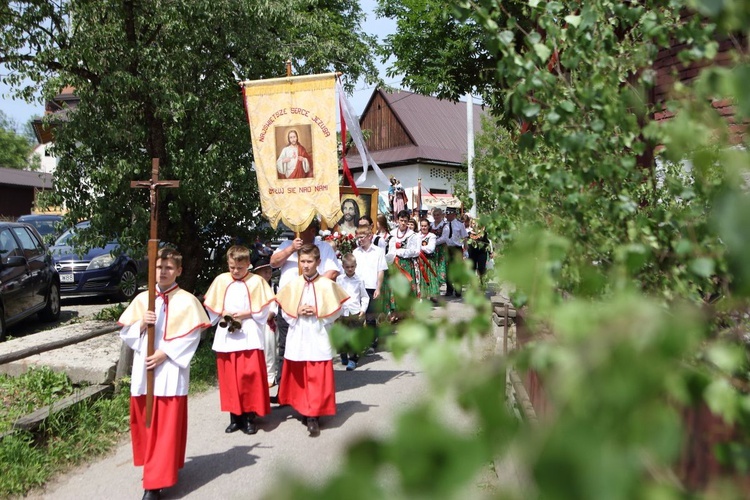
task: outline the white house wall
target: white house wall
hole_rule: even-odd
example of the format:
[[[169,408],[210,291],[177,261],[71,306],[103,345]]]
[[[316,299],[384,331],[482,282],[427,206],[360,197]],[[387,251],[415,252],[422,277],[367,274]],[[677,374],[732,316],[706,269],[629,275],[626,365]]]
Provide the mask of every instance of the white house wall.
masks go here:
[[[32,154],[38,156],[40,159],[41,167],[40,172],[52,174],[55,172],[56,166],[57,161],[55,157],[51,156],[48,152],[48,148],[52,144],[37,144],[37,146],[33,149]]]
[[[455,174],[461,170],[457,167],[450,167],[427,164],[415,164],[403,166],[382,168],[382,170],[386,177],[390,178],[392,175],[400,181],[409,196],[410,201],[412,191],[416,189],[420,178],[423,190],[423,196],[426,192],[425,189],[430,190],[442,190],[448,193],[453,193],[455,190],[454,184],[455,180]],[[378,188],[382,194],[386,194],[388,190],[389,184],[383,184],[370,168],[368,174],[366,180],[358,187]],[[354,172],[353,177],[356,179],[359,174]]]

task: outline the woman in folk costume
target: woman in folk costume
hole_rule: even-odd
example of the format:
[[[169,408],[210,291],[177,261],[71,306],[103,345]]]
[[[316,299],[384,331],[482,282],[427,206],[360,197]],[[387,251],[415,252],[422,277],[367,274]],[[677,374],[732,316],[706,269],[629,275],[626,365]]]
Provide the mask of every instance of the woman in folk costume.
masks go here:
[[[437,270],[438,263],[436,249],[436,236],[430,230],[430,222],[424,217],[420,222],[420,234],[421,240],[419,264],[418,268],[420,273],[421,279],[420,298],[425,299],[433,299],[440,294],[439,289],[440,285]]]
[[[175,281],[182,271],[182,257],[175,249],[163,248],[159,252],[156,264],[157,292],[154,311],[148,311],[148,291],[143,292],[134,299],[118,320],[122,328],[119,336],[134,352],[131,379],[130,425],[134,464],[143,467],[144,499],[159,499],[162,489],[176,485],[179,470],[184,466],[187,437],[187,398],[190,374],[190,362],[199,344],[201,331],[210,326],[209,319],[199,301],[192,294],[179,288]],[[154,378],[153,402],[150,426],[146,428],[146,414],[147,370],[153,370]],[[147,325],[154,325],[154,355],[147,356]]]
[[[411,216],[407,210],[402,210],[398,215],[398,226],[391,231],[391,237],[389,241],[389,246],[386,256],[386,261],[394,267],[388,273],[392,277],[399,273],[405,277],[411,282],[412,293],[417,294],[417,289],[418,283],[416,279],[415,268],[415,259],[419,258],[421,241],[419,235],[407,227]]]
[[[281,289],[276,298],[283,316],[289,325],[284,356],[284,363],[278,395],[279,404],[290,405],[301,414],[312,437],[319,435],[319,417],[336,414],[334,373],[332,360],[335,354],[329,338],[329,332],[333,323],[342,313],[342,305],[349,297],[344,290],[334,282],[318,274],[317,267],[320,262],[320,250],[314,244],[305,244],[299,251],[298,260],[302,274]]]
[[[283,179],[309,178],[313,176],[313,168],[312,157],[299,142],[298,134],[296,130],[290,130],[287,135],[288,143],[282,150],[277,161],[278,178]]]
[[[442,285],[446,283],[447,265],[446,265],[448,249],[447,248],[447,243],[448,237],[442,233],[446,227],[446,220],[443,210],[439,208],[435,208],[433,211],[434,222],[430,226],[430,230],[436,237],[436,244],[435,257],[437,262],[437,266],[436,270],[438,275],[438,288]]]
[[[254,434],[258,431],[254,419],[258,415],[263,416],[270,413],[270,402],[267,371],[264,353],[264,329],[271,306],[274,302],[274,296],[268,283],[260,277],[249,272],[250,262],[250,252],[245,246],[234,245],[226,252],[229,271],[216,277],[206,293],[204,303],[213,324],[219,323],[214,339],[213,348],[216,353],[221,410],[230,413],[230,423],[225,432],[230,433],[240,430],[247,434]]]

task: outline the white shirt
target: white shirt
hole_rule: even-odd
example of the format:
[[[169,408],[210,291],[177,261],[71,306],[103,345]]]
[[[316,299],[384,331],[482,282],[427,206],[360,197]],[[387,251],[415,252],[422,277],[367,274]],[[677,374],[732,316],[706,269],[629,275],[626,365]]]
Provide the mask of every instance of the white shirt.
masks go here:
[[[366,312],[369,304],[369,296],[365,288],[363,280],[355,274],[351,277],[344,274],[337,277],[336,283],[346,291],[350,298],[343,304],[343,316],[347,316],[358,315],[362,312]]]
[[[289,325],[285,350],[284,358],[293,361],[324,361],[331,360],[335,354],[329,338],[329,331],[333,322],[341,315],[342,309],[327,318],[320,319],[315,316],[302,316],[294,319],[281,309],[281,313]],[[315,305],[315,294],[312,286],[305,286],[300,303],[302,305]]]
[[[321,261],[317,269],[319,274],[323,275],[325,273],[332,270],[343,274],[343,269],[340,264],[331,245],[324,241],[316,240],[315,245],[319,248],[321,256]],[[279,290],[294,279],[299,276],[298,261],[298,252],[293,252],[280,268],[281,272],[279,283]],[[274,254],[279,252],[292,245],[293,240],[286,240],[280,244]]]
[[[366,251],[361,247],[357,248],[352,252],[357,262],[356,275],[360,277],[364,283],[365,288],[373,290],[377,289],[378,279],[378,274],[382,271],[387,271],[387,264],[384,249],[370,243],[370,247]]]
[[[420,250],[420,244],[421,242],[419,236],[410,229],[407,229],[405,233],[400,232],[399,227],[391,231],[391,238],[389,242],[389,248],[385,259],[390,263],[394,261],[395,257],[404,258],[413,258],[418,257]]]
[[[154,396],[183,396],[188,394],[190,373],[190,362],[199,344],[201,329],[197,329],[185,336],[170,340],[164,340],[164,323],[167,316],[163,298],[157,295],[155,303],[156,318],[155,329],[155,350],[162,350],[168,358],[154,369]],[[141,335],[142,319],[122,328],[120,336],[125,343],[134,350],[134,355],[131,378],[131,396],[145,395],[147,391],[146,380],[147,334]]]
[[[219,326],[216,330],[212,347],[215,352],[235,352],[247,350],[264,349],[264,329],[270,309],[268,304],[251,317],[241,320],[242,328],[229,333],[228,327]],[[244,281],[235,281],[228,285],[224,299],[224,310],[230,313],[250,310],[251,306],[246,286]],[[221,320],[221,316],[207,309],[212,325],[216,325]]]
[[[446,224],[443,230],[443,236],[449,246],[462,247],[464,241],[468,236],[464,223],[456,219],[455,218],[452,222],[450,221]],[[451,232],[451,226],[452,228],[452,235]]]

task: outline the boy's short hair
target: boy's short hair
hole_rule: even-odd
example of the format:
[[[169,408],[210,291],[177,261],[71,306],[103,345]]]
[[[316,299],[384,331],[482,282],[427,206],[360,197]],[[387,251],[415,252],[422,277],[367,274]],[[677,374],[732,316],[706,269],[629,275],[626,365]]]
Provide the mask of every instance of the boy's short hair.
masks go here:
[[[352,263],[356,265],[356,260],[355,256],[351,253],[346,253],[341,257],[342,263],[343,264],[352,264]]]
[[[175,249],[171,247],[164,247],[159,250],[157,257],[157,260],[166,260],[170,259],[174,262],[175,266],[179,268],[182,267],[182,256],[180,252]]]
[[[410,219],[411,217],[411,212],[408,210],[404,209],[404,210],[399,211],[397,215],[397,219],[405,218]]]
[[[301,247],[299,251],[298,250],[299,255],[312,255],[315,260],[320,260],[320,251],[318,247],[313,244],[306,244]]]
[[[370,216],[366,215],[362,215],[359,219],[358,222],[358,226],[362,226],[367,225],[371,226],[373,225],[373,221]]]
[[[367,225],[361,225],[357,227],[356,231],[356,235],[359,236],[366,236],[372,234],[372,230],[371,226]]]
[[[241,262],[245,261],[250,262],[250,252],[248,248],[244,246],[240,245],[232,245],[228,250],[226,256],[227,260],[231,259],[237,262]]]

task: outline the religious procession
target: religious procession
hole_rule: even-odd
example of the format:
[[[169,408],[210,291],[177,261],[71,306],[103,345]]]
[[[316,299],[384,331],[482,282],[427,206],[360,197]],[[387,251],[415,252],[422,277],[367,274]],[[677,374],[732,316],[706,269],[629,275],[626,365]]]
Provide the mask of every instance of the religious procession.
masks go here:
[[[484,274],[491,247],[471,218],[454,207],[422,207],[421,199],[409,210],[404,187],[395,177],[386,178],[367,151],[360,128],[335,74],[241,82],[250,130],[263,215],[275,229],[280,223],[295,233],[293,238],[280,242],[272,252],[235,243],[226,252],[225,271],[214,278],[201,302],[176,284],[184,266],[181,253],[173,247],[158,247],[154,223],[149,243],[150,287],[133,301],[119,319],[122,340],[135,352],[131,382],[130,423],[134,466],[143,467],[143,500],[161,498],[162,491],[175,485],[185,462],[188,423],[187,402],[191,361],[204,330],[212,329],[221,412],[228,415],[225,433],[256,434],[275,405],[292,407],[306,427],[310,438],[319,436],[328,418],[337,414],[334,362],[349,372],[356,370],[362,358],[377,352],[382,335],[397,334],[397,323],[409,315],[413,301],[426,301],[437,307],[461,296],[462,289],[448,278],[448,265],[471,257],[479,276]],[[349,133],[362,157],[363,172],[355,182],[347,163],[345,144],[341,164],[348,186],[339,186],[335,111],[340,112],[343,138]],[[377,188],[357,188],[365,182],[369,166],[389,186],[385,211]],[[154,162],[151,182],[133,182],[133,187],[149,187],[154,201],[157,189],[174,187],[175,181],[158,181],[158,161]],[[391,279],[405,279],[408,285],[407,297],[398,296],[390,285]],[[346,339],[335,348],[330,340],[335,332]],[[156,220],[157,205],[152,204],[152,222]],[[278,282],[271,280],[274,270],[278,270]]]

